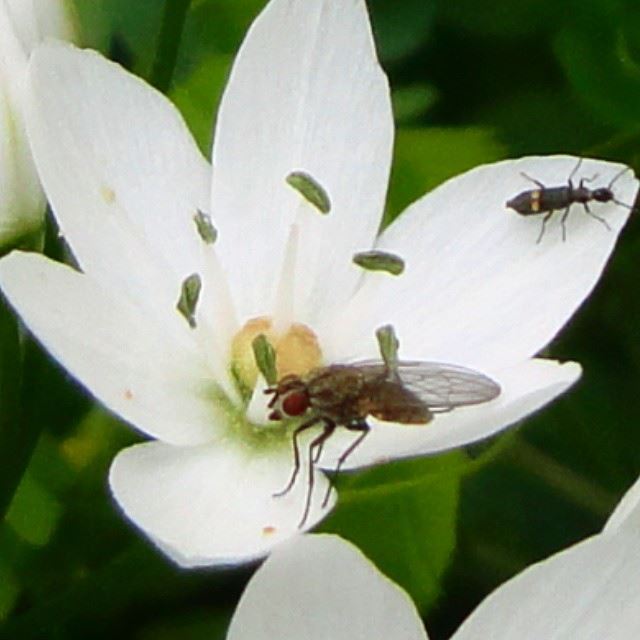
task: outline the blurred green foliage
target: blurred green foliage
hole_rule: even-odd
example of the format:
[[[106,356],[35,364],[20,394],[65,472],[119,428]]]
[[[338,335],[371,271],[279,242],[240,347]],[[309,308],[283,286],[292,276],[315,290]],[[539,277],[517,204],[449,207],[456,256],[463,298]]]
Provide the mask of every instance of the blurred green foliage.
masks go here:
[[[355,541],[381,568],[411,592],[426,617],[431,639],[446,638],[489,591],[525,566],[598,530],[614,503],[640,473],[640,311],[640,223],[636,217],[629,224],[603,280],[587,304],[548,352],[554,357],[581,361],[586,375],[575,390],[516,430],[466,452],[391,465],[340,478],[341,504],[322,527]],[[390,77],[398,125],[393,173],[385,222],[392,220],[407,204],[447,178],[476,165],[506,157],[537,153],[592,154],[640,167],[640,6],[632,0],[567,0],[559,12],[556,0],[405,0],[369,0],[382,63]],[[251,569],[183,572],[174,568],[125,523],[109,497],[105,476],[113,454],[136,438],[130,430],[92,405],[74,382],[40,356],[41,365],[27,364],[34,395],[26,435],[42,433],[0,532],[0,636],[10,638],[66,638],[220,639]],[[194,0],[186,19],[170,94],[184,115],[204,153],[208,152],[216,109],[233,56],[251,20],[263,5],[263,0]],[[98,48],[148,80],[152,74],[164,3],[154,0],[75,0],[84,44]],[[10,336],[15,329],[6,315],[0,319],[3,372],[15,356]],[[10,433],[11,412],[2,415],[3,437]]]

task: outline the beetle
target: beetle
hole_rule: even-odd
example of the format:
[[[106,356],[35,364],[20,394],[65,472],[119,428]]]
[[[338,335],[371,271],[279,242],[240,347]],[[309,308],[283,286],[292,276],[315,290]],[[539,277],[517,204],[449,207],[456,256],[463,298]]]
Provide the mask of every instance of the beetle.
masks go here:
[[[482,373],[458,365],[418,361],[396,361],[391,364],[387,359],[362,361],[349,364],[338,364],[317,368],[302,376],[289,374],[264,392],[273,395],[269,403],[271,420],[307,417],[293,432],[294,469],[286,487],[273,496],[282,496],[289,492],[294,485],[301,466],[299,438],[303,432],[316,426],[322,426],[321,432],[312,439],[308,447],[309,471],[307,496],[303,515],[298,527],[303,527],[309,513],[314,480],[314,466],[320,458],[324,444],[339,426],[357,433],[357,437],[341,454],[332,475],[336,476],[347,459],[371,431],[366,417],[371,416],[381,420],[410,425],[425,425],[437,414],[459,407],[487,402],[500,395],[500,385]],[[321,505],[325,507],[330,496],[330,484]]]
[[[566,222],[571,206],[577,203],[582,204],[586,213],[600,222],[609,230],[611,229],[607,221],[594,213],[589,207],[589,202],[597,202],[604,203],[613,202],[618,205],[631,209],[631,206],[616,199],[612,188],[615,182],[625,173],[630,171],[630,167],[626,167],[615,175],[607,186],[593,189],[585,186],[585,182],[590,182],[596,179],[597,175],[590,178],[581,178],[576,187],[572,180],[584,160],[580,158],[568,178],[566,186],[548,187],[541,182],[521,172],[521,175],[536,184],[538,188],[523,191],[506,202],[506,206],[524,216],[545,214],[542,223],[541,231],[535,243],[539,244],[545,232],[545,225],[555,211],[564,209],[561,220],[563,242],[566,240]]]

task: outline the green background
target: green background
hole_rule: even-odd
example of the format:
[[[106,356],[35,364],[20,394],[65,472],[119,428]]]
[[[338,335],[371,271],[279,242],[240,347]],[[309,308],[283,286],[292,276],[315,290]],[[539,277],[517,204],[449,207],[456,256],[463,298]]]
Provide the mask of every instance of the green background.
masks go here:
[[[433,458],[408,461],[340,477],[340,505],[319,529],[337,532],[357,543],[382,570],[409,590],[424,615],[431,639],[446,639],[485,595],[524,567],[598,531],[618,499],[640,474],[640,277],[640,223],[635,214],[631,220],[597,290],[546,353],[554,358],[578,360],[586,368],[582,380],[569,394],[518,427],[481,445]],[[567,0],[558,11],[558,0],[370,0],[369,5],[381,61],[390,78],[398,133],[386,221],[393,219],[404,206],[445,179],[482,163],[528,154],[567,153],[612,159],[640,169],[640,4],[630,0]],[[82,390],[32,344],[27,345],[23,378],[15,377],[15,325],[5,309],[0,320],[0,388],[3,398],[0,416],[0,507],[11,506],[0,530],[0,637],[13,638],[222,639],[239,595],[254,568],[184,571],[173,567],[123,520],[107,493],[106,474],[114,453],[136,439],[130,430],[90,402]],[[174,42],[184,1],[136,0],[75,0],[83,44],[96,47],[165,90],[178,105],[207,155],[215,109],[231,62],[248,25],[264,3],[260,0],[193,0],[188,8],[175,67],[155,63],[165,6],[175,11],[165,25]],[[48,238],[47,253],[60,255],[55,238]]]

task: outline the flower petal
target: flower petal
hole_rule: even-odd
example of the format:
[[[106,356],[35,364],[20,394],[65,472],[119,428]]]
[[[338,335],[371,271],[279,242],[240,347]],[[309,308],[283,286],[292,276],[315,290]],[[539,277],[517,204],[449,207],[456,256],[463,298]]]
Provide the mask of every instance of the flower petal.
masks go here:
[[[220,254],[230,274],[242,317],[261,315],[274,301],[282,255],[291,224],[297,221],[301,230],[300,259],[296,273],[297,319],[309,323],[316,312],[327,306],[340,305],[352,289],[359,274],[349,261],[354,251],[370,248],[382,213],[390,164],[393,128],[387,79],[378,65],[364,0],[272,0],[251,27],[236,60],[219,110],[213,154],[214,166],[212,208],[220,228]],[[332,204],[330,214],[322,215],[285,181],[286,177],[295,170],[305,171],[325,189]]]
[[[591,204],[592,212],[606,219],[612,230],[585,214],[580,205],[573,206],[567,222],[567,240],[563,242],[557,214],[550,222],[540,244],[535,243],[542,222],[539,216],[524,217],[505,207],[505,200],[534,186],[521,175],[522,171],[548,185],[563,185],[578,161],[569,155],[542,158],[534,157],[483,166],[450,180],[411,206],[380,238],[379,248],[399,254],[406,262],[405,272],[398,277],[370,273],[349,308],[344,309],[338,320],[343,328],[337,344],[327,349],[342,354],[365,349],[376,327],[392,322],[401,341],[401,356],[456,363],[480,369],[505,366],[536,354],[555,336],[595,286],[615,245],[618,234],[629,216],[629,209],[612,202]],[[605,162],[584,160],[576,178],[599,176],[589,187],[606,186],[624,166]],[[616,199],[632,205],[639,184],[631,171],[619,177],[613,188]]]
[[[372,427],[370,433],[344,464],[345,469],[380,463],[393,459],[433,453],[471,443],[490,436],[515,423],[542,407],[569,388],[580,377],[581,369],[577,363],[569,362],[562,364],[553,361],[538,359],[524,362],[491,376],[501,385],[501,395],[493,401],[480,405],[457,408],[450,412],[437,415],[432,422],[424,426],[386,423],[369,418],[368,421]],[[338,457],[354,439],[353,434],[340,430],[326,443],[321,465],[326,469],[334,468]]]
[[[173,443],[190,444],[212,441],[216,434],[216,405],[212,397],[213,377],[198,356],[159,330],[152,317],[147,317],[121,299],[109,294],[87,276],[38,255],[15,252],[0,260],[0,285],[5,295],[24,321],[55,358],[110,409],[145,433]]]
[[[127,516],[150,537],[152,541],[176,562],[184,567],[240,563],[266,555],[275,545],[314,525],[334,506],[335,493],[324,510],[320,505],[328,485],[323,473],[316,474],[311,511],[303,529],[298,528],[306,500],[307,482],[297,481],[290,492],[280,498],[272,495],[285,487],[291,473],[292,463],[290,446],[269,446],[260,452],[235,438],[204,447],[176,447],[156,442],[133,446],[119,453],[112,464],[109,479],[114,496]]]
[[[35,230],[42,222],[44,212],[45,202],[31,154],[26,134],[22,110],[24,83],[26,71],[28,52],[24,50],[16,32],[22,25],[20,20],[13,20],[10,9],[5,3],[0,3],[0,220],[0,246],[7,244]]]
[[[5,0],[4,4],[10,14],[18,36],[25,51],[30,52],[39,43],[48,38],[71,41],[75,34],[71,15],[67,5],[67,0],[30,0],[26,2],[22,0]]]
[[[613,533],[621,529],[627,531],[631,532],[640,537],[640,479],[638,479],[630,489],[625,494],[608,520],[604,528],[604,533]]]
[[[184,278],[194,272],[202,273],[203,268],[199,259],[202,242],[193,219],[198,209],[207,210],[210,179],[209,166],[197,149],[179,113],[167,99],[136,77],[92,51],[83,51],[68,45],[50,42],[38,48],[32,55],[27,93],[27,127],[37,167],[60,227],[82,269],[105,287],[140,304],[155,305],[154,310],[174,307]]]
[[[334,535],[307,535],[279,547],[254,575],[247,586],[231,622],[226,640],[328,640],[385,640],[396,638],[407,640],[426,640],[427,636],[415,606],[405,592],[382,574],[355,546]]]
[[[558,640],[600,640],[629,640],[637,637],[640,626],[640,591],[637,587],[640,573],[640,537],[621,533],[614,536],[596,536],[529,568],[502,586],[485,599],[453,636],[451,640],[477,640],[481,638],[531,640],[549,639]]]

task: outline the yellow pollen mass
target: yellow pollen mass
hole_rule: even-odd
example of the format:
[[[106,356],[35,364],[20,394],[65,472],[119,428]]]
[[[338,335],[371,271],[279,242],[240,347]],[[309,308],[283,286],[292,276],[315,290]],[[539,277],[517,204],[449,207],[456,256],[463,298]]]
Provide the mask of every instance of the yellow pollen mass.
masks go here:
[[[231,361],[234,372],[240,383],[250,389],[254,387],[258,374],[258,370],[255,360],[252,343],[255,338],[261,334],[265,335],[275,350],[276,354],[276,365],[278,380],[289,374],[302,375],[322,364],[322,353],[315,333],[306,325],[299,323],[292,323],[282,334],[276,334],[271,318],[264,316],[249,320],[233,338],[231,348]]]

